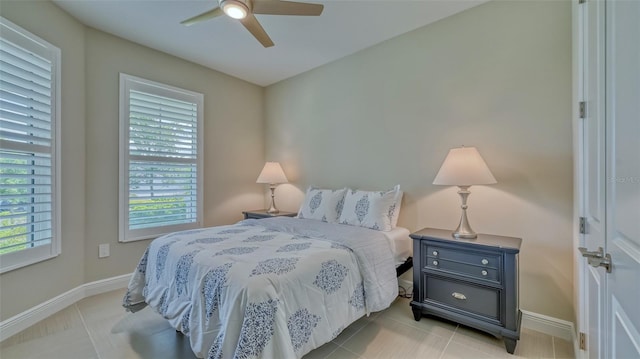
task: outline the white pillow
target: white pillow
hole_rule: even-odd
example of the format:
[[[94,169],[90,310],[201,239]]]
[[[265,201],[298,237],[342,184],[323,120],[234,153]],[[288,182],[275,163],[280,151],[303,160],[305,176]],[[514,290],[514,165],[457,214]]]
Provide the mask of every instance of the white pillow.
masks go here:
[[[297,218],[320,220],[324,222],[334,223],[338,221],[347,189],[345,188],[336,190],[326,189],[321,189],[314,187],[309,187],[299,210]]]
[[[403,191],[400,190],[400,186],[396,185],[394,188],[395,192],[396,190],[396,195],[394,200],[394,204],[392,206],[389,210],[392,212],[391,217],[391,229],[396,228],[399,216],[402,201],[403,195]]]
[[[339,223],[344,224],[364,227],[384,231],[389,231],[395,227],[400,209],[402,194],[399,184],[391,190],[387,191],[372,191],[348,190],[344,202],[343,208],[340,215]]]

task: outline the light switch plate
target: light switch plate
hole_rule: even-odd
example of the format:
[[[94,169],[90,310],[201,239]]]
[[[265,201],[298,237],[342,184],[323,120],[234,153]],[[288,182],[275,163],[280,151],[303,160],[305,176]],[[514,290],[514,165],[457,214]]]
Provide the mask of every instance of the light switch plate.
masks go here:
[[[110,255],[110,246],[107,242],[106,244],[100,244],[99,247],[99,258],[103,258],[111,256]]]

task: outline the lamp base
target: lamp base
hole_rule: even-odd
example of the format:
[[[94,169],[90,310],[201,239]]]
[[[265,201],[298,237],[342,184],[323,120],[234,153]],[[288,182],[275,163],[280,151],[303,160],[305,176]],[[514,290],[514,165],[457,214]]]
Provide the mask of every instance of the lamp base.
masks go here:
[[[276,186],[275,184],[271,184],[270,186],[271,194],[271,200],[270,207],[267,211],[268,214],[272,214],[274,215],[279,213],[280,212],[277,208],[275,204],[275,197],[274,193]]]
[[[477,233],[472,230],[468,222],[466,214],[466,210],[463,211],[461,218],[460,223],[456,229],[452,234],[453,237],[459,239],[477,239]]]
[[[268,214],[278,214],[280,212],[279,209],[276,208],[272,205],[267,211]]]
[[[465,233],[456,231],[452,233],[452,236],[457,239],[476,239],[477,237],[477,233]]]
[[[477,233],[472,230],[468,221],[467,214],[467,198],[471,192],[468,190],[469,186],[459,186],[460,190],[459,189],[458,193],[461,197],[462,201],[461,209],[462,207],[462,213],[460,221],[458,226],[452,234],[453,237],[457,239],[477,239]]]

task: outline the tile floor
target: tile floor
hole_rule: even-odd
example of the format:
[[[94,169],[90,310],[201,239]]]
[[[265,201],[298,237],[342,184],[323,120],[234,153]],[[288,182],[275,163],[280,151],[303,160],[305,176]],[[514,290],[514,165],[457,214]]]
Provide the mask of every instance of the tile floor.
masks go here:
[[[24,358],[70,359],[81,358],[116,359],[127,358],[171,358],[190,359],[195,357],[190,349],[188,339],[174,331],[165,320],[148,308],[134,314],[125,312],[120,304],[125,290],[118,290],[87,298],[44,320],[0,343],[0,355],[1,359]],[[574,358],[572,342],[523,328],[515,354],[510,356],[505,350],[502,341],[478,331],[448,322],[423,317],[419,322],[414,321],[409,305],[409,300],[399,298],[386,310],[361,319],[349,326],[333,341],[309,353],[304,359],[329,358],[333,359],[370,358],[564,358]]]

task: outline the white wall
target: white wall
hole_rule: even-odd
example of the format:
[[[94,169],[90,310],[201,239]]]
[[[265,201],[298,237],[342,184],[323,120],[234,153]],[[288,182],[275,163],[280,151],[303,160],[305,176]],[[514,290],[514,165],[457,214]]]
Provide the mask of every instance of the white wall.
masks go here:
[[[62,56],[62,254],[56,258],[0,275],[0,320],[4,320],[82,284],[132,272],[150,241],[118,243],[118,74],[122,72],[198,92],[204,93],[204,225],[232,224],[242,218],[241,210],[263,207],[263,187],[254,183],[264,163],[264,147],[263,88],[82,25],[49,1],[7,1],[2,3],[2,16],[61,48]],[[102,243],[110,243],[112,256],[98,260],[98,246]]]
[[[86,205],[87,209],[85,259],[85,283],[130,272],[142,255],[149,241],[118,243],[118,119],[119,73],[122,72],[204,94],[204,209],[206,226],[234,223],[242,218],[242,210],[261,207],[263,203],[262,187],[254,183],[264,163],[263,106],[263,88],[160,52],[136,44],[88,27],[85,36],[86,60],[87,112],[86,126],[87,154],[86,176],[87,180]],[[98,246],[102,243],[110,243],[112,256],[98,260]]]
[[[61,91],[61,151],[62,165],[61,176],[62,198],[61,228],[62,236],[62,253],[58,257],[0,275],[0,320],[4,320],[22,311],[76,287],[84,282],[84,259],[85,201],[85,90],[84,27],[50,2],[12,1],[3,1],[1,5],[1,15],[9,20],[53,44],[61,49]]]
[[[469,218],[475,231],[523,238],[520,260],[520,292],[522,309],[572,321],[574,317],[572,301],[572,256],[571,36],[570,2],[563,1],[495,1],[466,11],[269,87],[266,92],[266,160],[280,160],[292,184],[279,186],[277,195],[279,207],[284,210],[297,210],[306,186],[311,184],[335,188],[347,185],[367,189],[385,189],[399,183],[406,192],[399,224],[415,231],[423,227],[455,228],[460,215],[457,189],[431,185],[433,179],[449,149],[463,145],[477,147],[497,179],[498,185],[471,187]]]

